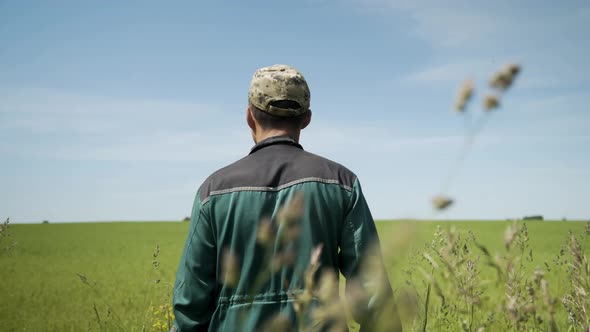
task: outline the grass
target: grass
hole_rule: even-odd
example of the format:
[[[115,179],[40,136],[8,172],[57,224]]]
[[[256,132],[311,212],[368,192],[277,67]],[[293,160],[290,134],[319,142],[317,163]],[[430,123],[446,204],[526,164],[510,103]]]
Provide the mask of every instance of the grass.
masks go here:
[[[413,249],[422,249],[425,243],[432,241],[434,232],[439,225],[444,228],[453,226],[460,232],[465,233],[470,230],[474,233],[478,241],[485,246],[493,253],[503,255],[506,251],[504,247],[504,231],[511,222],[503,221],[462,221],[460,222],[415,222],[414,226],[412,243],[406,254],[410,254]],[[533,261],[530,265],[530,273],[537,265],[544,269],[544,262],[551,263],[566,243],[569,229],[578,235],[584,234],[585,223],[581,222],[543,221],[531,221],[526,223],[529,233],[529,243],[533,251]],[[392,222],[394,223],[379,223],[378,227],[380,235],[408,232],[408,223]],[[564,282],[565,274],[550,274],[548,277],[558,295],[563,293],[567,286]],[[393,269],[392,264],[387,264],[391,281],[403,280],[402,271],[407,268],[408,260],[402,260],[398,269]],[[590,245],[590,241],[586,239],[585,244],[586,248]],[[393,253],[385,253],[390,256]],[[384,238],[382,242],[388,241]]]
[[[11,225],[13,235],[20,244],[11,254],[0,257],[1,266],[0,275],[0,319],[3,329],[10,331],[83,331],[95,322],[94,303],[101,312],[105,312],[105,302],[111,305],[125,327],[131,331],[141,328],[150,299],[154,304],[166,303],[166,283],[172,283],[188,228],[188,223],[83,223],[77,224]],[[97,289],[101,292],[103,300],[93,294],[90,288],[81,282],[77,274],[84,274],[91,283],[97,280]],[[151,264],[156,244],[160,245],[158,272],[154,272]],[[162,279],[162,284],[154,285],[155,279]],[[153,290],[156,285],[162,290]]]
[[[0,256],[0,311],[1,331],[57,331],[112,330],[115,325],[130,331],[140,330],[149,317],[148,307],[169,302],[170,291],[189,225],[178,222],[158,223],[93,223],[26,225],[10,225],[12,237],[18,243],[16,247]],[[472,231],[480,244],[501,256],[507,252],[504,246],[504,232],[509,223],[468,221],[454,222],[424,222],[397,221],[377,223],[393,288],[398,291],[408,282],[408,271],[413,271],[412,280],[418,284],[423,277],[416,272],[416,263],[427,269],[428,263],[420,258],[426,243],[431,243],[438,224],[445,228],[452,225],[460,232]],[[569,229],[576,234],[584,234],[586,224],[579,222],[552,222],[532,221],[527,224],[534,261],[525,263],[525,272],[531,274],[537,266],[545,269],[544,262],[551,264],[566,242]],[[559,299],[569,290],[569,279],[566,269],[556,267],[546,274],[553,296]],[[556,319],[560,328],[567,331],[567,315],[562,305],[557,303]],[[480,280],[494,280],[494,273],[491,268],[481,268]],[[152,268],[153,253],[158,243],[160,249],[157,259],[160,263],[157,269]],[[111,327],[98,324],[99,319],[103,322],[110,320],[117,323]],[[588,237],[581,237],[584,248],[588,247]],[[79,275],[87,278],[90,287],[82,282]],[[502,289],[498,288],[498,296],[504,296]],[[437,307],[434,300],[430,314]]]

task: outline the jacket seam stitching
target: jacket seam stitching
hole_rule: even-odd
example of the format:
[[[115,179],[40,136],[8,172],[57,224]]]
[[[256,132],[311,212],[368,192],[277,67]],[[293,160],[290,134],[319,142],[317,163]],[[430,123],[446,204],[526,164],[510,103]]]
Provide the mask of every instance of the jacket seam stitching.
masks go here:
[[[351,192],[353,188],[343,184],[339,181],[334,179],[327,179],[316,177],[309,177],[292,181],[276,187],[270,187],[244,186],[225,189],[212,191],[209,194],[201,203],[203,205],[208,202],[211,196],[213,196],[225,194],[242,191],[261,191],[274,192],[279,191],[298,184],[309,182],[316,182],[328,184],[335,184],[339,186],[345,190]]]

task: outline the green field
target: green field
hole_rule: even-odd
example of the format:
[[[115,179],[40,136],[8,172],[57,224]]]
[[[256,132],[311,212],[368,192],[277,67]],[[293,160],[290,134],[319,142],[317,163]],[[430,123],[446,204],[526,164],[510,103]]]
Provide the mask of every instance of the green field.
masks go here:
[[[17,225],[10,225],[11,237],[3,240],[2,245],[16,240],[17,246],[0,255],[0,331],[66,331],[101,330],[97,320],[111,322],[109,330],[121,327],[128,331],[139,331],[145,323],[147,330],[152,329],[150,306],[168,303],[176,269],[188,228],[188,222],[96,223]],[[409,270],[419,263],[427,269],[429,264],[419,256],[425,244],[431,242],[437,225],[447,228],[453,225],[460,232],[472,230],[479,242],[501,257],[505,254],[504,232],[509,222],[379,222],[378,226],[393,287],[398,291],[406,284]],[[544,267],[544,262],[552,262],[566,242],[568,230],[574,231],[586,246],[588,239],[583,235],[587,223],[577,222],[535,222],[527,222],[531,250],[534,256],[532,262],[527,261],[523,271],[529,273],[537,266]],[[546,276],[554,296],[559,298],[570,289],[567,269],[554,267]],[[556,319],[560,329],[567,330],[567,315],[559,301],[556,305]],[[489,282],[495,279],[493,270],[488,267],[481,269],[480,278]],[[156,244],[161,248],[156,259],[161,265],[155,270],[152,263]],[[420,275],[414,270],[412,278],[419,283]],[[86,276],[90,286],[82,282],[79,275]],[[502,298],[502,287],[497,287],[498,296]],[[438,330],[429,324],[428,330]],[[438,305],[433,299],[432,306]]]

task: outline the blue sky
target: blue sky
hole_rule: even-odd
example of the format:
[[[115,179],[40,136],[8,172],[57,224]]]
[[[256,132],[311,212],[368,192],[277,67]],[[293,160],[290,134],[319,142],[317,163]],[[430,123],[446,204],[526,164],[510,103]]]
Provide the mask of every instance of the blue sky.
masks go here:
[[[590,113],[590,72],[588,68],[590,7],[586,1],[551,2],[547,1],[390,1],[384,0],[231,1],[0,1],[0,216],[16,222],[124,220],[178,220],[189,214],[197,187],[211,172],[247,154],[252,144],[245,118],[249,80],[257,68],[278,63],[291,64],[304,73],[312,91],[313,123],[302,133],[302,144],[308,150],[344,164],[358,175],[375,218],[504,219],[539,213],[549,218],[590,219]],[[507,62],[521,63],[524,71],[502,101],[504,106],[491,116],[447,193],[458,203],[443,214],[434,214],[430,204],[463,143],[464,119],[451,110],[459,83],[469,77],[475,80],[478,94],[469,111],[481,117],[480,100],[489,77]]]

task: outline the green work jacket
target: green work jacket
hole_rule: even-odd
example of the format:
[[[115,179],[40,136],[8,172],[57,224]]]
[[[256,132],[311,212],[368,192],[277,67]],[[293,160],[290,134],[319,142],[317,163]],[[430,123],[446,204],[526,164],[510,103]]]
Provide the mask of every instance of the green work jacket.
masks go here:
[[[264,140],[255,145],[248,156],[212,174],[199,188],[193,207],[188,236],[177,272],[173,298],[173,306],[175,317],[173,331],[259,331],[267,320],[279,314],[286,315],[294,327],[299,325],[293,304],[294,298],[305,289],[304,275],[309,266],[312,250],[321,244],[320,268],[315,276],[316,280],[323,269],[332,269],[340,273],[348,280],[356,277],[370,247],[379,246],[377,231],[357,178],[352,172],[337,163],[305,151],[296,141],[289,137],[279,136]],[[303,207],[297,214],[296,236],[285,245],[285,235],[271,237],[272,243],[268,244],[268,237],[261,239],[262,223],[270,224],[274,230],[280,229],[280,211],[297,195],[301,195]],[[296,254],[276,265],[276,256],[285,258],[288,251]],[[391,296],[388,282],[384,296]]]

